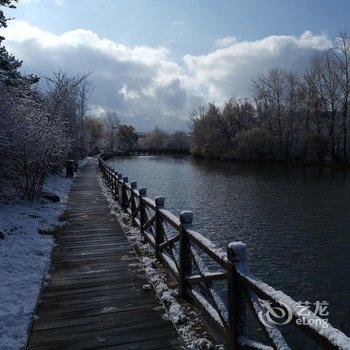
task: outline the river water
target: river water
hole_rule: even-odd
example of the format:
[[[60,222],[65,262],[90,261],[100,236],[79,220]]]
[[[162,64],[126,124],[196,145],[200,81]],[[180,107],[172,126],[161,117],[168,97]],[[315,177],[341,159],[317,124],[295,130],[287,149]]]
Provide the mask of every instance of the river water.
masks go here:
[[[152,198],[160,194],[166,198],[166,208],[178,215],[181,210],[192,210],[194,214],[194,228],[219,246],[225,249],[228,242],[241,240],[247,244],[249,265],[253,273],[278,290],[283,291],[298,301],[325,301],[329,303],[328,318],[331,324],[349,335],[350,329],[350,173],[345,171],[333,171],[329,169],[312,167],[294,168],[277,165],[246,164],[220,161],[195,160],[188,156],[171,157],[161,156],[137,156],[139,157],[114,158],[109,161],[114,167],[131,181],[138,181],[138,187],[147,187],[148,196]]]

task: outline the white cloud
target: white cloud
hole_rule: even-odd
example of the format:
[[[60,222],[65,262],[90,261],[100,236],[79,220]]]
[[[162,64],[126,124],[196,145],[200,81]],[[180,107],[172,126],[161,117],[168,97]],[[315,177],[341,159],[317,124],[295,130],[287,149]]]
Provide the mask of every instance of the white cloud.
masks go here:
[[[119,94],[123,96],[124,100],[131,100],[140,99],[141,97],[138,91],[134,90],[129,90],[125,84],[124,83],[122,87],[119,91]]]
[[[300,37],[281,35],[279,36],[275,35],[266,37],[260,40],[252,41],[234,41],[229,46],[218,49],[206,55],[194,56],[189,54],[184,56],[184,60],[191,74],[191,81],[195,84],[208,87],[210,99],[221,101],[226,98],[233,95],[238,96],[249,96],[251,88],[251,79],[258,74],[276,66],[300,72],[304,70],[310,59],[317,52],[330,47],[331,43],[325,34],[315,35],[306,30]]]
[[[231,36],[227,36],[227,37],[220,38],[215,41],[214,43],[215,47],[220,48],[229,47],[227,46],[233,45],[236,41],[236,39],[235,38]]]
[[[62,7],[62,6],[66,5],[66,0],[49,0],[51,1],[58,6]],[[28,4],[35,3],[43,0],[21,0],[21,3],[24,4]]]
[[[74,72],[92,72],[91,78],[95,86],[94,95],[92,101],[93,111],[100,113],[104,110],[116,109],[122,120],[134,123],[139,129],[149,129],[156,125],[171,129],[187,127],[186,117],[191,109],[208,101],[221,101],[232,96],[250,96],[251,80],[255,75],[275,66],[302,71],[313,54],[332,45],[325,34],[315,35],[307,31],[298,37],[290,36],[271,36],[255,41],[238,41],[231,37],[221,38],[214,43],[218,48],[207,54],[199,56],[188,54],[179,62],[172,58],[168,48],[141,46],[130,47],[99,36],[91,30],[77,29],[58,35],[48,32],[22,21],[11,21],[9,27],[3,30],[8,50],[24,61],[23,70],[45,75],[60,68]]]
[[[90,30],[77,29],[58,35],[40,29],[22,21],[12,21],[10,26],[3,31],[8,49],[19,58],[24,60],[23,69],[28,72],[33,72],[44,75],[60,68],[74,72],[92,72],[91,77],[95,86],[92,102],[94,112],[101,112],[101,110],[116,109],[124,121],[136,123],[137,127],[148,128],[158,125],[165,128],[186,128],[182,118],[187,115],[192,103],[196,105],[203,102],[193,95],[189,96],[178,81],[179,77],[184,74],[183,69],[174,61],[169,58],[169,51],[163,47],[154,48],[145,46],[130,47],[99,36]]]

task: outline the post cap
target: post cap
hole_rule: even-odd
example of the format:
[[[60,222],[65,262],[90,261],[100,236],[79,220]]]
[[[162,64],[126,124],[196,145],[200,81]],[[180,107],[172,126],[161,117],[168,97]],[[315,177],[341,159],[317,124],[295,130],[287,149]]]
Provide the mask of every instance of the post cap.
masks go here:
[[[136,189],[137,187],[137,182],[136,181],[132,181],[130,184],[132,189]]]
[[[165,204],[165,198],[162,196],[157,196],[155,199],[155,203],[157,207],[163,207]]]
[[[147,189],[143,187],[139,189],[139,193],[141,197],[146,196],[147,192]]]
[[[193,218],[193,212],[191,211],[181,211],[180,216],[180,220],[182,224],[192,224]]]
[[[228,259],[234,262],[242,262],[246,261],[247,253],[247,247],[245,243],[239,241],[237,242],[232,242],[228,244],[227,253],[228,251]]]
[[[128,177],[123,177],[123,181],[126,183],[128,183]]]

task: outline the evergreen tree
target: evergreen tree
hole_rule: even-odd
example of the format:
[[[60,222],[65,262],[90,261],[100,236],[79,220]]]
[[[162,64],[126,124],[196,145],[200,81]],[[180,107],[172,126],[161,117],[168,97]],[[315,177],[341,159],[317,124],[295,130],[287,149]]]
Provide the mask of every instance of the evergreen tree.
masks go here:
[[[27,87],[37,82],[38,82],[39,78],[33,75],[22,75],[19,70],[22,64],[22,62],[16,59],[13,55],[9,54],[4,45],[3,46],[4,37],[0,36],[0,86],[4,86]],[[0,8],[3,7],[13,8],[17,7],[12,3],[17,2],[17,0],[0,0]],[[7,27],[7,23],[10,18],[7,18],[2,10],[0,10],[0,28]]]

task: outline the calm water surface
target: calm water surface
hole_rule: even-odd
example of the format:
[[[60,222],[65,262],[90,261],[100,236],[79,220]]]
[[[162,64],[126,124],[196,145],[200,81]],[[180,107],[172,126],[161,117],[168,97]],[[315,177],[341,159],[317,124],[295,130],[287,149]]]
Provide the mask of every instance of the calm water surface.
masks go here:
[[[148,196],[152,198],[158,195],[166,196],[166,208],[177,214],[184,209],[194,211],[194,227],[222,248],[232,241],[241,240],[248,245],[249,265],[255,274],[277,289],[282,290],[298,301],[329,301],[329,320],[336,327],[350,335],[350,200],[350,173],[342,171],[334,172],[328,169],[310,168],[291,168],[273,165],[242,164],[229,162],[194,160],[190,157],[140,156],[139,157],[117,158],[110,160],[114,167],[131,181],[137,181],[139,187],[147,187]]]

